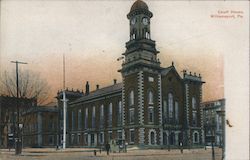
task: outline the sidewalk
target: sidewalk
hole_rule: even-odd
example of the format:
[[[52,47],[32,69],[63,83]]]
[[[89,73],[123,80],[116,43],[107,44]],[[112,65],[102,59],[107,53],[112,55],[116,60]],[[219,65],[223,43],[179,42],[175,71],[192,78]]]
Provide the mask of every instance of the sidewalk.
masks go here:
[[[7,149],[0,149],[0,160],[31,160],[35,159],[54,160],[60,159],[61,160],[77,160],[82,159],[97,160],[95,159],[104,160],[124,160],[128,159],[133,160],[159,160],[163,159],[180,160],[211,160],[211,149],[203,150],[205,149],[194,149],[190,150],[185,148],[182,155],[179,149],[173,149],[169,151],[166,149],[156,149],[134,150],[130,150],[126,153],[123,152],[119,153],[111,153],[108,157],[105,151],[100,152],[96,148],[97,152],[95,157],[94,152],[95,148],[68,148],[65,150],[57,150],[54,148],[24,148],[22,154],[23,155],[16,156],[13,148],[10,153]],[[221,150],[216,147],[215,154],[216,160],[221,160]]]

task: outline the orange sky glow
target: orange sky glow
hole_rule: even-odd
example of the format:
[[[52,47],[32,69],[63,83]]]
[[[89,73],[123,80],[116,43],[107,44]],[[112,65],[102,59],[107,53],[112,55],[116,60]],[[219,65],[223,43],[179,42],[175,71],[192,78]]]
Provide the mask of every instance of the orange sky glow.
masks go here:
[[[19,1],[1,1],[1,46],[0,63],[1,71],[15,69],[13,64],[8,63],[12,60],[18,60],[28,62],[28,64],[19,68],[22,69],[29,69],[39,73],[42,77],[46,79],[51,87],[51,101],[55,97],[58,90],[62,89],[62,64],[63,54],[65,54],[66,60],[66,87],[83,90],[86,82],[89,81],[91,90],[95,89],[96,83],[102,87],[111,85],[116,78],[121,83],[121,75],[117,71],[121,66],[122,61],[115,60],[125,51],[125,44],[129,38],[129,22],[126,16],[131,6],[134,1],[41,1],[24,1],[21,6]],[[203,86],[203,101],[219,99],[224,97],[224,57],[244,41],[241,37],[244,33],[239,30],[233,30],[242,25],[242,20],[238,19],[229,21],[220,20],[211,18],[210,15],[215,13],[224,8],[225,3],[218,2],[215,6],[213,2],[203,3],[199,2],[145,1],[154,15],[151,21],[151,38],[156,41],[156,47],[160,52],[159,56],[162,67],[168,67],[174,61],[178,73],[182,76],[183,69],[201,74],[202,78],[206,82]],[[227,9],[235,9],[235,5],[230,5],[231,3],[227,5]],[[237,40],[232,38],[238,36]]]

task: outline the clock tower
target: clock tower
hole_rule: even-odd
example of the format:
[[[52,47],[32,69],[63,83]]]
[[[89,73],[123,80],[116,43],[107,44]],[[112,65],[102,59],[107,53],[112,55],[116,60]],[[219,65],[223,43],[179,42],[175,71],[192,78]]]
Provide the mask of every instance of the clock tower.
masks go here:
[[[160,52],[155,49],[155,41],[151,39],[150,22],[153,15],[149,10],[147,4],[141,0],[136,0],[132,6],[127,16],[129,20],[130,31],[129,36],[129,40],[126,44],[126,50],[123,54],[125,58],[120,71],[122,75],[123,81],[122,95],[124,112],[124,124],[125,128],[124,133],[125,138],[131,145],[134,143],[142,146],[147,145],[152,145],[161,144],[162,139],[161,134],[162,119],[161,114],[161,71],[160,62],[156,55]]]

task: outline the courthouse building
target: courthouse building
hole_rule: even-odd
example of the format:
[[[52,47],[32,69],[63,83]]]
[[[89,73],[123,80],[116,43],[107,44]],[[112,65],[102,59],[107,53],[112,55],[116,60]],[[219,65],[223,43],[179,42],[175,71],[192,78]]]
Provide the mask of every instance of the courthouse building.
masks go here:
[[[130,38],[126,44],[126,51],[122,54],[125,58],[119,71],[122,77],[122,82],[118,84],[115,79],[112,85],[102,88],[97,85],[95,90],[90,92],[89,87],[93,84],[86,83],[86,88],[85,93],[77,91],[66,92],[66,96],[68,100],[67,115],[67,146],[76,147],[92,146],[93,147],[104,145],[112,140],[124,140],[130,145],[142,147],[154,147],[175,146],[182,142],[184,146],[195,146],[202,145],[204,141],[204,137],[202,119],[202,111],[200,104],[202,101],[202,86],[203,82],[200,74],[188,72],[184,70],[181,76],[177,71],[172,61],[172,66],[162,67],[160,61],[157,56],[160,52],[156,48],[156,43],[151,37],[150,23],[153,16],[146,3],[140,0],[137,0],[132,6],[127,16],[129,22],[130,32],[128,33]],[[63,118],[62,113],[62,91],[57,94],[58,101],[58,105],[61,110],[60,123],[60,136],[62,139],[62,122]]]

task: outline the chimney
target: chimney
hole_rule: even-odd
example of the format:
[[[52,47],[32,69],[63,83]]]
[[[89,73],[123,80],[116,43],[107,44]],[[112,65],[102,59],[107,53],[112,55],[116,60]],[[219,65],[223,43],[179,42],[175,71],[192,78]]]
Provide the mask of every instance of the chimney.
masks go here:
[[[85,87],[86,89],[85,94],[88,95],[89,93],[89,82],[87,80]]]
[[[116,84],[117,83],[117,79],[114,79],[114,84]]]
[[[97,91],[99,89],[99,85],[97,83],[96,88]]]

